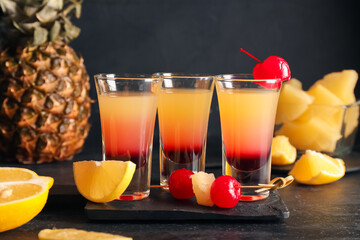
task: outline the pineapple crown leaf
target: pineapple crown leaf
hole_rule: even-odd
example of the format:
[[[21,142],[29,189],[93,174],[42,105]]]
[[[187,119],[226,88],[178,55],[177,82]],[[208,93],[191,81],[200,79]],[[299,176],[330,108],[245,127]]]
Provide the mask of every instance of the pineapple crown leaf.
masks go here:
[[[80,29],[71,23],[71,17],[74,16],[79,19],[81,15],[82,0],[0,0],[0,7],[3,13],[3,32],[4,38],[7,43],[17,45],[13,42],[22,39],[22,44],[27,44],[33,47],[38,46],[47,42],[60,41],[64,40],[64,41],[69,42],[79,36],[80,32]]]

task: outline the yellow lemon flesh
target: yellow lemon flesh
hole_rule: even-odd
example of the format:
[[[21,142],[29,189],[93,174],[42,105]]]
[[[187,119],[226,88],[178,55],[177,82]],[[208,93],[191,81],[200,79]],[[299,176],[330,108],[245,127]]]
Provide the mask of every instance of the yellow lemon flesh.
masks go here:
[[[28,222],[36,216],[43,208],[47,200],[49,190],[53,184],[53,178],[49,177],[38,176],[35,172],[23,168],[1,167],[0,170],[0,232],[6,231],[20,226]]]
[[[286,165],[294,163],[296,159],[297,153],[296,148],[290,144],[289,139],[289,138],[285,136],[280,135],[275,137],[274,136],[272,143],[271,160],[272,165]]]
[[[39,240],[101,240],[132,240],[132,238],[126,237],[123,236],[97,232],[74,229],[68,228],[70,229],[44,229],[39,232],[38,236]]]
[[[116,199],[126,190],[130,183],[134,174],[137,165],[129,161],[121,161],[109,160],[107,161],[81,161],[73,163],[73,168],[75,183],[80,194],[90,201],[101,203],[108,202]]]
[[[345,172],[345,165],[343,160],[335,158],[330,157],[324,154],[310,150],[307,150],[295,164],[293,168],[289,174],[294,176],[295,180],[300,183],[305,184],[312,185],[316,185],[327,184],[338,180],[344,176]]]

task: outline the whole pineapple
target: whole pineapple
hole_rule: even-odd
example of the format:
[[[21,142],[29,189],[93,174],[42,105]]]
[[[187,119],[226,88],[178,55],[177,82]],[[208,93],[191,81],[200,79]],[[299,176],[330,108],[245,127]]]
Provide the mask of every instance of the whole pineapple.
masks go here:
[[[0,152],[4,152],[8,159],[16,160],[23,163],[37,163],[67,160],[72,159],[73,155],[81,150],[90,128],[88,121],[90,114],[91,100],[88,95],[89,87],[89,78],[82,60],[67,43],[79,35],[80,30],[70,22],[71,15],[80,18],[82,0],[0,0],[0,5],[3,12],[1,31],[2,37],[0,59]]]

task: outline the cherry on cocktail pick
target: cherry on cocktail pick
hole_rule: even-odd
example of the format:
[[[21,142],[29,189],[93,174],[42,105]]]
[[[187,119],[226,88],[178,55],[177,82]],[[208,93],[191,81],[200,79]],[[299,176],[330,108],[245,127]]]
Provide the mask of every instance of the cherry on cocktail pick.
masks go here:
[[[224,175],[219,177],[212,183],[210,193],[211,199],[214,203],[217,206],[223,208],[232,208],[237,205],[240,199],[241,195],[240,183],[234,178],[230,176]]]
[[[172,194],[174,198],[179,199],[187,199],[191,198],[195,195],[194,194],[192,186],[192,181],[191,177],[194,173],[190,170],[186,169],[182,168],[184,169],[178,169],[172,172],[172,173],[169,178],[168,183],[170,193]]]
[[[291,76],[291,74],[290,69],[288,64],[283,58],[276,56],[271,56],[267,58],[264,62],[261,62],[260,60],[241,48],[240,50],[259,62],[255,67],[254,66],[253,73],[254,79],[281,79],[281,81],[285,81],[290,80]],[[260,85],[267,88],[273,88],[277,86],[270,87],[269,83],[263,82],[259,82]]]

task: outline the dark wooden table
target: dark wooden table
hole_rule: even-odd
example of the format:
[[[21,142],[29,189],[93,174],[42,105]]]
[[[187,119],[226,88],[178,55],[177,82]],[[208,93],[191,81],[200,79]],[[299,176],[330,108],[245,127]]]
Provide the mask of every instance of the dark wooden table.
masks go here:
[[[41,213],[31,221],[21,227],[0,234],[0,240],[29,240],[37,239],[37,235],[40,230],[46,228],[74,228],[120,234],[138,239],[149,239],[153,240],[168,239],[292,239],[360,239],[360,172],[347,173],[344,178],[334,183],[321,186],[306,186],[294,183],[290,186],[279,191],[290,212],[290,218],[276,221],[214,221],[210,220],[204,221],[179,221],[175,222],[159,221],[128,221],[124,222],[102,221],[88,221],[84,211],[86,200],[78,194],[73,182],[72,162],[47,164],[39,166],[29,165],[24,166],[35,170],[41,175],[47,175],[55,177],[55,184],[51,191],[47,204]],[[153,164],[153,175],[152,179],[154,183],[159,180],[156,158]],[[208,172],[220,173],[220,168],[208,168]],[[78,159],[92,159],[84,154],[76,157]],[[0,166],[10,166],[14,165],[1,163]],[[278,176],[273,173],[273,177]]]

